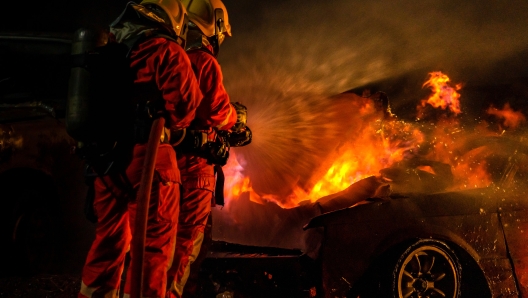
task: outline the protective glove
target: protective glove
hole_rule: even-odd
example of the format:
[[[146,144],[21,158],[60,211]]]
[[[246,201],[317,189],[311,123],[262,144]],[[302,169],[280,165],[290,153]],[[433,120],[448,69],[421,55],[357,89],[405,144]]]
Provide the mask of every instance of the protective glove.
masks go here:
[[[240,147],[245,146],[251,143],[252,139],[252,133],[249,127],[247,125],[244,129],[238,132],[233,132],[229,133],[226,139],[231,147]]]

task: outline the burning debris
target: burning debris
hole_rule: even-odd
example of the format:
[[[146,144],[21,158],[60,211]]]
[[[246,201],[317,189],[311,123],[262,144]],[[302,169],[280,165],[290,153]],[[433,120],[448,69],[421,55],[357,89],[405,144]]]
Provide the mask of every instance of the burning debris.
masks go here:
[[[417,108],[419,112],[418,119],[420,119],[421,109],[427,106],[425,105],[430,105],[435,108],[440,108],[443,110],[447,109],[456,115],[460,114],[461,112],[459,99],[461,95],[456,91],[461,89],[462,84],[457,84],[453,87],[449,84],[450,80],[449,77],[441,72],[432,72],[429,79],[423,85],[423,87],[429,87],[433,93],[429,98],[421,101],[421,105]]]
[[[494,116],[500,120],[499,128],[510,129],[515,129],[521,124],[526,122],[526,118],[521,112],[515,111],[511,108],[509,103],[506,103],[501,111],[500,110],[492,106],[486,111],[489,114]]]

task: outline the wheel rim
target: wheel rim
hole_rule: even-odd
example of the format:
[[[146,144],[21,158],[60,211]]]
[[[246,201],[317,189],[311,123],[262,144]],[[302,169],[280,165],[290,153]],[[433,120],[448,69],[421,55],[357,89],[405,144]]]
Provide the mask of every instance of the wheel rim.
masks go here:
[[[417,248],[410,252],[399,268],[397,286],[399,297],[404,298],[434,298],[438,297],[455,298],[458,290],[458,273],[453,260],[446,251],[435,246],[426,245]]]

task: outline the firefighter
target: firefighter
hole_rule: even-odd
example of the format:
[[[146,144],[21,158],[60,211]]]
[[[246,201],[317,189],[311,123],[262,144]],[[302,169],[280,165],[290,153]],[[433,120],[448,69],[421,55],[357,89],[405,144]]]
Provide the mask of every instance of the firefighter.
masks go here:
[[[191,124],[190,129],[204,136],[210,141],[214,141],[218,134],[227,131],[235,133],[245,130],[245,107],[238,103],[230,103],[230,99],[223,85],[223,75],[219,64],[216,59],[220,47],[226,36],[231,36],[231,30],[226,9],[221,0],[181,0],[188,12],[189,20],[189,29],[187,37],[186,50],[197,76],[200,87],[204,97],[196,111],[196,117]],[[212,224],[207,225],[211,210],[214,205],[215,181],[215,163],[217,158],[205,155],[199,150],[189,150],[185,143],[181,146],[176,147],[178,152],[178,165],[181,170],[183,188],[182,193],[173,266],[169,270],[168,279],[171,283],[167,297],[189,297],[194,296],[187,286],[184,294],[184,287],[190,275],[191,267],[199,255],[203,255],[205,251],[200,251],[204,239],[205,229]]]
[[[144,161],[149,129],[149,116],[161,113],[166,120],[166,127],[159,144],[151,193],[146,233],[143,276],[142,297],[165,297],[167,286],[167,272],[172,260],[178,215],[181,179],[170,134],[189,126],[194,116],[202,95],[191,65],[182,45],[186,24],[185,20],[186,10],[178,0],[145,0],[139,4],[129,2],[123,12],[110,26],[109,41],[132,45],[129,54],[130,67],[134,83],[132,101],[138,105],[134,141],[130,148],[130,158],[115,160],[114,165],[107,174],[99,174],[94,181],[95,196],[93,205],[97,219],[96,228],[96,236],[88,253],[82,273],[82,283],[78,297],[119,297],[120,282],[125,265],[125,256],[130,249],[137,204],[136,200]],[[124,298],[130,295],[130,264],[124,287]]]

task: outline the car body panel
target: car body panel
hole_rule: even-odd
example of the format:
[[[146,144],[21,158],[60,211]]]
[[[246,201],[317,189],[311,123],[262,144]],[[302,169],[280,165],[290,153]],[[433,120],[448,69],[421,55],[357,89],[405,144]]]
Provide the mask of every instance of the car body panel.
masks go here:
[[[519,277],[526,278],[522,273],[526,265],[526,249],[522,244],[525,240],[519,237],[517,232],[526,221],[526,215],[522,221],[515,216],[525,216],[524,211],[512,211],[505,215],[498,205],[507,205],[514,209],[522,209],[523,196],[516,192],[505,194],[502,189],[493,188],[432,194],[410,194],[381,199],[371,199],[355,206],[324,214],[312,219],[305,228],[325,227],[324,243],[322,248],[323,280],[327,293],[344,293],[357,282],[373,263],[378,258],[397,245],[413,239],[437,239],[464,250],[477,262],[486,277],[493,297],[517,297],[517,285],[514,276],[510,256],[511,252]],[[510,227],[503,231],[501,219],[506,216],[516,224],[508,223]],[[516,239],[512,247],[508,247],[504,235],[509,238]]]
[[[519,285],[519,289],[523,297],[528,296],[528,213],[528,200],[524,197],[516,197],[510,198],[501,205],[501,218],[508,247]]]

